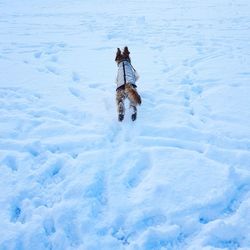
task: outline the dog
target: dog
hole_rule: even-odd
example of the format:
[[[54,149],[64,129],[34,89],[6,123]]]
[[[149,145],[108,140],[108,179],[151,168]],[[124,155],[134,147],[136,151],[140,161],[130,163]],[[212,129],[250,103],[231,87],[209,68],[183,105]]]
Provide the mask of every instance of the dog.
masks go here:
[[[131,63],[131,60],[129,55],[130,53],[127,46],[124,49],[122,53],[119,47],[117,49],[115,60],[115,63],[116,61],[118,67],[118,71],[116,81],[117,86],[116,91],[116,100],[118,115],[118,121],[123,121],[125,113],[125,107],[124,102],[127,97],[130,103],[130,108],[132,109],[132,113],[131,117],[132,121],[135,121],[137,117],[137,105],[141,105],[141,98],[137,91],[136,81],[138,80],[139,76],[136,71],[133,67]]]

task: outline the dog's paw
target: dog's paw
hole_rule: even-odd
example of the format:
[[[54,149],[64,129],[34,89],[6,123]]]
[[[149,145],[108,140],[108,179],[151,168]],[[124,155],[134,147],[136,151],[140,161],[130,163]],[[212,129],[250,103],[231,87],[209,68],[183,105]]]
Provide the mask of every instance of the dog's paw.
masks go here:
[[[135,121],[137,117],[137,113],[134,113],[134,115],[133,113],[131,117],[132,121]]]
[[[123,114],[119,114],[118,119],[118,121],[123,121],[124,117],[124,115]]]

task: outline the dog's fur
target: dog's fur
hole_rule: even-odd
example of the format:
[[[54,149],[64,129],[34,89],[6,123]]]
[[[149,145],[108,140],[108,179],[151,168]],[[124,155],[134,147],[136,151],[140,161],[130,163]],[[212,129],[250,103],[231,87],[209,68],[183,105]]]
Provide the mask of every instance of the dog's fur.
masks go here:
[[[140,96],[135,89],[131,84],[125,84],[125,91],[127,94],[129,99],[133,101],[135,103],[141,105],[141,98]]]
[[[130,82],[126,82],[125,86],[125,92],[130,100],[135,104],[137,105],[137,104],[141,105],[141,98],[136,89]],[[131,65],[131,59],[129,55],[130,53],[128,49],[128,47],[124,47],[123,53],[122,54],[120,48],[117,49],[116,57],[115,60],[117,64],[117,66],[120,62],[124,61],[128,61]]]

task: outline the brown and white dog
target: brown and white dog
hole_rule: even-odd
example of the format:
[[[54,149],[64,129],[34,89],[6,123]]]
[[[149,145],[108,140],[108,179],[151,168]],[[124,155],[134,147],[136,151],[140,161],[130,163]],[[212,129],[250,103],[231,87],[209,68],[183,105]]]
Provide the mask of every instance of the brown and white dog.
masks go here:
[[[130,103],[130,107],[132,110],[132,114],[131,118],[134,122],[135,121],[137,117],[137,105],[141,105],[141,98],[136,89],[137,88],[136,84],[135,84],[139,77],[136,71],[133,67],[131,63],[131,60],[129,55],[130,53],[127,47],[124,47],[123,53],[118,47],[115,60],[118,66],[118,71],[116,81],[117,86],[116,91],[116,100],[118,112],[118,120],[120,121],[124,120],[125,110],[124,102],[127,97]]]

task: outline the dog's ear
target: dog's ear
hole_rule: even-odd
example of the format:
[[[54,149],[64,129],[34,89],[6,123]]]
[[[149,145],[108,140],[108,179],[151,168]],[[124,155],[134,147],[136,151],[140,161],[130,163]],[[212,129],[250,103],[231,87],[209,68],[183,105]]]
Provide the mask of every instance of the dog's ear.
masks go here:
[[[117,48],[116,56],[115,61],[121,60],[120,59],[122,56],[120,48]]]
[[[129,54],[130,54],[130,53],[127,46],[125,48],[124,46],[123,54],[124,58],[128,60],[130,63],[131,61]]]
[[[128,57],[130,53],[127,46],[125,48],[124,46],[123,55]]]

